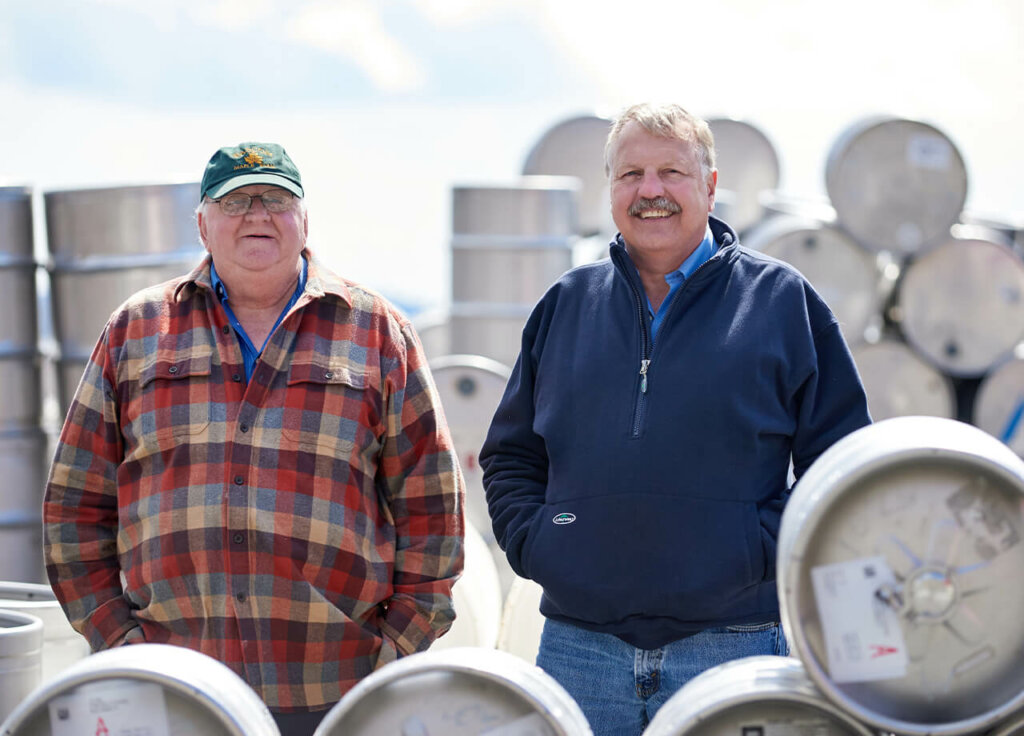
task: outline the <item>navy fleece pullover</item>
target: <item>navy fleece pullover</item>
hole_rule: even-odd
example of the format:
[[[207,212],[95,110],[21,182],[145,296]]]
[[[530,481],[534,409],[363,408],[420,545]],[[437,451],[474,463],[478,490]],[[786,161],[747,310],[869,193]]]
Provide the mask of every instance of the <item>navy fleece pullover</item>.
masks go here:
[[[643,288],[620,239],[611,245],[611,259],[575,268],[553,285],[534,309],[523,331],[521,352],[480,454],[488,505],[496,537],[515,571],[544,587],[541,610],[546,616],[593,630],[615,634],[634,646],[651,649],[710,627],[778,620],[775,569],[776,540],[783,507],[790,493],[787,480],[791,459],[796,479],[835,441],[870,422],[863,388],[835,317],[806,280],[791,266],[739,246],[733,229],[713,217],[709,220],[719,250],[675,292],[656,342],[651,344]]]

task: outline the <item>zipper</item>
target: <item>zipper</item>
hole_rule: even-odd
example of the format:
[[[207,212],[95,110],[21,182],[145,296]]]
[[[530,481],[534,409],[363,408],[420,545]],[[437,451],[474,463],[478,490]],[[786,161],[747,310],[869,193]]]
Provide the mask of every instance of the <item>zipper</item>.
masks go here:
[[[648,398],[649,382],[648,374],[653,357],[655,347],[649,335],[649,323],[646,318],[643,294],[638,290],[631,278],[626,278],[634,294],[634,298],[641,331],[641,356],[639,374],[639,390],[635,404],[631,435],[634,439],[638,439]],[[676,303],[680,300],[682,294],[697,274],[715,260],[717,253],[703,263],[690,275],[673,295],[664,319],[664,325],[668,324]]]

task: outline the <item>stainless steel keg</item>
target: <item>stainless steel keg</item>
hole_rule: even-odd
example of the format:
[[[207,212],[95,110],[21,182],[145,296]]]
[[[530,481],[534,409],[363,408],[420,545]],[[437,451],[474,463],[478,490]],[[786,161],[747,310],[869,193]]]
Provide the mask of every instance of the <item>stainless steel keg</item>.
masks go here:
[[[0,609],[0,723],[40,684],[42,642],[43,638],[43,624],[38,618],[22,612]],[[0,727],[0,733],[7,733]]]
[[[840,224],[859,242],[871,250],[886,251],[905,256],[926,250],[949,235],[950,228],[959,218],[967,196],[967,169],[958,148],[945,133],[925,122],[889,117],[873,117],[857,121],[838,136],[831,146],[826,163],[826,189]]]
[[[719,186],[735,194],[729,210],[729,224],[742,233],[766,216],[761,200],[762,193],[776,190],[780,184],[781,168],[776,147],[766,133],[754,122],[728,117],[713,117],[706,119],[714,137]]]
[[[497,643],[497,649],[514,654],[530,664],[536,662],[545,619],[539,608],[544,589],[535,581],[516,576],[511,584],[503,605]]]
[[[478,453],[485,439],[495,411],[502,397],[511,372],[509,367],[497,361],[478,355],[447,355],[431,360],[430,367],[438,391],[466,485],[466,520],[477,529],[491,551],[502,583],[502,589],[506,594],[514,575],[505,556],[498,546],[493,533],[482,480],[483,473],[478,461]]]
[[[414,654],[388,664],[362,680],[331,709],[315,732],[315,736],[379,736],[383,734],[407,734],[411,736],[474,736],[485,733],[530,734],[534,736],[589,736],[592,732],[579,706],[555,680],[538,668],[508,653],[485,648],[459,648]]]
[[[523,175],[547,175],[576,177],[580,180],[578,229],[581,236],[602,236],[606,241],[617,231],[611,218],[609,188],[604,166],[605,145],[612,121],[607,118],[595,115],[580,115],[559,122],[544,132],[530,150],[524,162],[522,171]]]
[[[41,429],[35,428],[0,431],[0,476],[4,483],[4,489],[0,496],[0,580],[31,583],[38,583],[45,580],[42,553],[42,498],[49,455],[49,439]]]
[[[990,371],[981,381],[974,401],[972,423],[1008,445],[1018,455],[1024,458],[1024,355],[1003,362]]]
[[[1009,247],[994,241],[950,238],[905,265],[897,290],[897,315],[900,329],[908,343],[940,369],[954,376],[978,377],[1012,354],[1014,347],[1024,339],[1024,260]]]
[[[1024,461],[988,433],[965,423],[934,417],[898,417],[873,424],[847,436],[823,453],[799,481],[784,512],[778,540],[778,590],[785,634],[814,682],[829,699],[858,719],[888,733],[941,735],[974,733],[992,727],[1024,704],[1024,587],[1019,584],[1024,562]]]
[[[478,647],[493,648],[496,643],[499,629],[503,596],[500,580],[491,549],[475,526],[467,520],[465,527],[465,558],[463,575],[454,583],[452,592],[456,618],[451,628],[431,645],[431,650],[450,649],[461,647]]]
[[[866,393],[871,417],[876,421],[902,416],[916,415],[955,418],[957,413],[956,395],[950,378],[922,358],[910,347],[898,339],[886,338],[874,343],[864,342],[851,346],[851,351]]]
[[[55,732],[53,724],[59,718],[70,733],[151,733],[153,723],[161,723],[164,733],[197,736],[279,736],[279,732],[267,707],[244,681],[225,665],[210,657],[189,649],[163,644],[137,644],[98,652],[73,664],[54,679],[40,686],[13,711],[0,727],[2,736],[49,736]],[[101,729],[98,718],[104,718]]]
[[[645,731],[643,736],[736,736],[740,734],[767,736],[790,734],[827,734],[831,736],[870,736],[874,732],[823,696],[806,674],[800,661],[792,657],[754,656],[725,663],[704,672],[688,682],[661,707]]]
[[[452,354],[479,354],[511,366],[518,355],[521,331],[532,308],[551,284],[573,266],[574,248],[577,241],[579,180],[566,177],[527,176],[510,185],[462,186],[453,188],[452,283],[449,341]]]
[[[791,264],[807,278],[834,313],[848,343],[855,344],[864,340],[869,325],[880,321],[881,304],[884,298],[882,274],[876,264],[876,257],[861,247],[841,230],[823,223],[796,217],[776,216],[763,221],[749,230],[742,239],[744,245]]]
[[[44,584],[0,581],[0,609],[20,612],[34,616],[42,622],[43,628],[41,682],[48,682],[73,663],[89,655],[90,649],[87,640],[71,627],[51,587]]]

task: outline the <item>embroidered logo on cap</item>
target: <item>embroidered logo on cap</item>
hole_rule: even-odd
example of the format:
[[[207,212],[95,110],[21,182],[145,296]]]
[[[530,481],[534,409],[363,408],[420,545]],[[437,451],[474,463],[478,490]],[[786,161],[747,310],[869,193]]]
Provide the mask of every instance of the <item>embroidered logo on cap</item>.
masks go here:
[[[560,513],[553,518],[553,523],[560,525],[570,524],[574,522],[576,518],[575,514],[569,513]]]
[[[262,147],[245,147],[240,152],[231,154],[235,159],[244,157],[244,163],[240,163],[234,167],[235,170],[260,166],[264,166],[270,168],[276,168],[274,164],[266,162],[273,157],[273,153]]]

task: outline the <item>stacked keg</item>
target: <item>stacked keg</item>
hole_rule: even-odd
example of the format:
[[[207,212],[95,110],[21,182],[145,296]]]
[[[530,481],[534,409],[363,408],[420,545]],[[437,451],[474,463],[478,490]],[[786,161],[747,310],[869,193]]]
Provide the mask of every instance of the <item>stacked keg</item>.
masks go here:
[[[44,195],[54,328],[59,352],[57,378],[61,419],[65,416],[88,359],[111,313],[129,296],[139,290],[187,273],[197,264],[203,252],[198,242],[194,211],[199,201],[199,183],[185,183],[56,191],[48,191]]]
[[[804,273],[833,309],[847,339],[864,382],[873,419],[922,414],[981,424],[981,386],[989,383],[984,411],[985,430],[1009,444],[1024,443],[1024,432],[1017,432],[1018,414],[1024,412],[1024,387],[1014,350],[1024,339],[1024,261],[1013,229],[975,222],[963,211],[967,193],[967,168],[953,141],[931,124],[899,118],[868,118],[851,125],[833,141],[824,172],[829,202],[801,202],[762,192],[767,216],[744,233],[743,243],[791,263]]]
[[[41,540],[41,497],[48,454],[48,438],[42,426],[41,356],[39,351],[36,278],[38,267],[34,253],[32,218],[32,192],[29,188],[0,187],[0,308],[5,316],[0,325],[0,474],[6,486],[0,496],[0,579],[37,583],[43,579]]]

